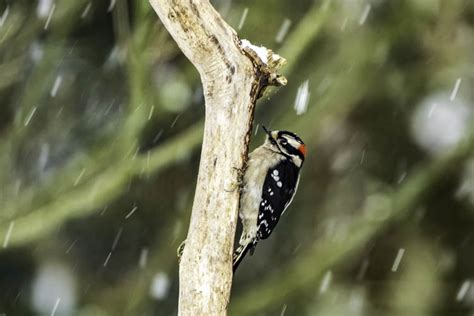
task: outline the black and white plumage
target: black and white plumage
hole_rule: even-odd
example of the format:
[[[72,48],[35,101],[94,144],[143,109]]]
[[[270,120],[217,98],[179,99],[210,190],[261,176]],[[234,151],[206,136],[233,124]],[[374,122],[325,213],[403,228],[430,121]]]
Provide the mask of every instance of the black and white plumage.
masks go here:
[[[291,202],[296,192],[299,180],[300,170],[303,164],[306,153],[306,147],[302,140],[295,134],[287,131],[269,131],[264,127],[267,137],[263,145],[257,148],[250,154],[243,180],[243,184],[240,201],[239,216],[242,222],[243,229],[238,248],[234,253],[233,264],[234,272],[249,249],[251,253],[260,240],[268,238],[275,228],[280,218]]]

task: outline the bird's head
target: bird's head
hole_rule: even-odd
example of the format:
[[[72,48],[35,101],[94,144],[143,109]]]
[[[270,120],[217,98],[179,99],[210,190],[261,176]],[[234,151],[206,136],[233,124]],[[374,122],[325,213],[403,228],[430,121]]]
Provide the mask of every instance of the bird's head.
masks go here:
[[[266,145],[275,151],[279,152],[292,160],[299,168],[304,161],[307,152],[306,147],[303,141],[295,134],[291,132],[282,130],[278,131],[278,130],[273,131],[269,130],[264,126],[262,127],[267,135],[266,141]]]

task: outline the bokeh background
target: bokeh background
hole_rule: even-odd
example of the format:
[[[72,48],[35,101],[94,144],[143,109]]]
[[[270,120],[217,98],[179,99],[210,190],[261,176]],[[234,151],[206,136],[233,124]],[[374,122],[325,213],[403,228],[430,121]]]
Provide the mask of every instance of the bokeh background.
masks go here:
[[[310,149],[295,200],[271,238],[259,244],[254,255],[245,259],[235,276],[229,315],[473,315],[474,307],[474,0],[335,0],[265,1],[221,0],[212,2],[241,37],[273,49],[289,61],[283,71],[289,82],[286,87],[268,92],[257,104],[252,147],[258,146],[264,136],[257,126],[292,130],[304,139]],[[162,26],[147,1],[101,0],[0,0],[0,315],[176,315],[178,294],[176,248],[186,235],[198,169],[204,110],[200,78]]]

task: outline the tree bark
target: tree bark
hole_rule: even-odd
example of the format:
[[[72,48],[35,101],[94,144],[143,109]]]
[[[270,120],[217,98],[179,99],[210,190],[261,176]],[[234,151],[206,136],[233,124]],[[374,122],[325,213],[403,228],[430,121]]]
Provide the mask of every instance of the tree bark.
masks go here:
[[[243,47],[235,32],[222,18],[207,0],[149,0],[152,6],[167,29],[182,51],[198,70],[202,81],[205,100],[205,123],[200,165],[191,218],[187,239],[180,265],[179,315],[226,315],[232,281],[232,254],[240,193],[238,189],[239,177],[238,169],[243,169],[247,154],[251,131],[255,103],[263,88],[268,84],[284,84],[284,78],[278,77],[268,65],[257,56],[259,52],[253,51],[249,46]],[[263,48],[269,60],[278,55],[272,55],[271,51]],[[277,61],[276,69],[282,63]]]

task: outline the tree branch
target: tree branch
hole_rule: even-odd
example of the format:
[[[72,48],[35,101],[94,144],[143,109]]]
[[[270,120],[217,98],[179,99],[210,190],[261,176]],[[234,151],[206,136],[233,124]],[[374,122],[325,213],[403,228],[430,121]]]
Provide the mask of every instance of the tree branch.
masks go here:
[[[187,242],[181,261],[180,274],[179,315],[226,315],[232,279],[231,262],[239,199],[238,176],[236,169],[243,169],[247,153],[255,103],[263,88],[273,81],[277,83],[285,82],[272,72],[281,65],[281,59],[263,48],[263,54],[253,46],[247,43],[243,48],[235,32],[206,0],[175,1],[149,0],[163,23],[182,51],[198,70],[202,81],[206,108],[203,144],[199,172]]]

